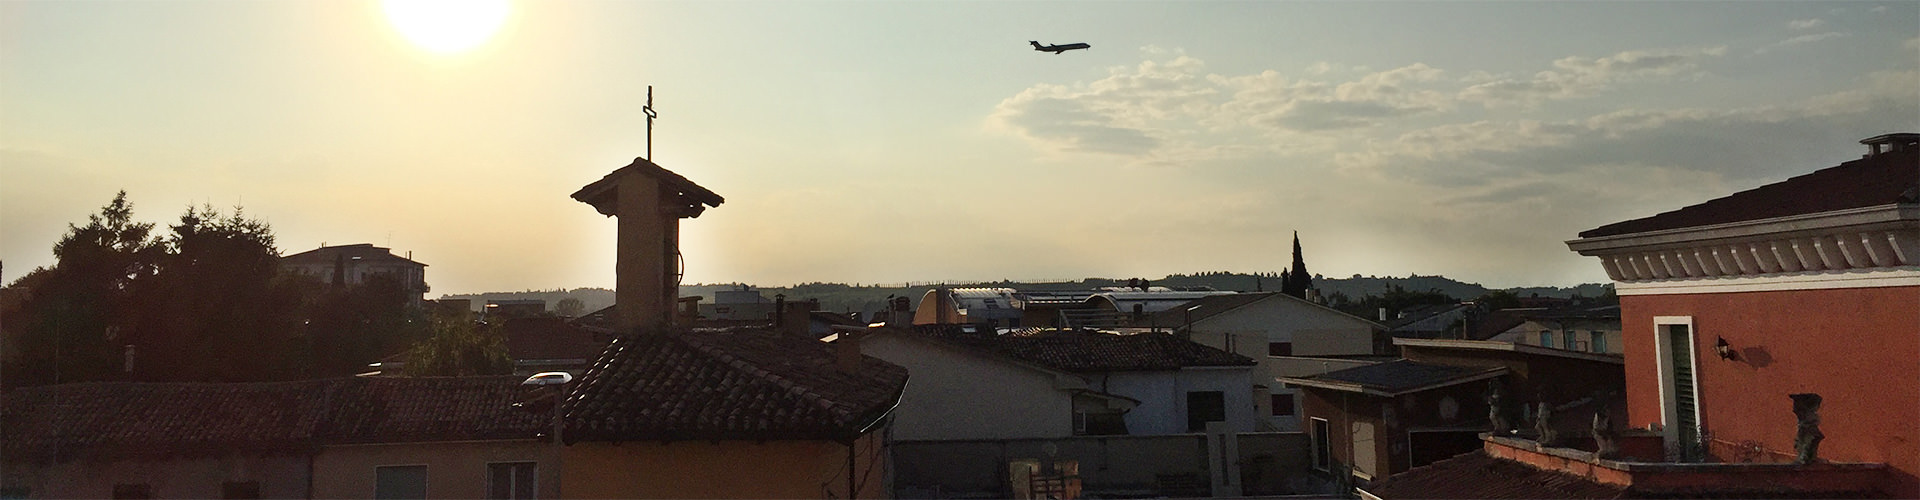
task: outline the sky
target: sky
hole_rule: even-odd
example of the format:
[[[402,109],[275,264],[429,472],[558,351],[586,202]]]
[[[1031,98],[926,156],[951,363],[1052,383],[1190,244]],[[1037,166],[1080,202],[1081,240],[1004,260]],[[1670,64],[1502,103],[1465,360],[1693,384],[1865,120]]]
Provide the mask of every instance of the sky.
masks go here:
[[[615,223],[567,195],[647,152],[646,88],[654,86],[653,161],[726,197],[726,203],[682,224],[687,282],[766,285],[1150,277],[1209,271],[1276,272],[1289,266],[1292,234],[1299,232],[1309,270],[1326,276],[1436,274],[1497,287],[1604,282],[1598,261],[1566,250],[1579,231],[1689,205],[1860,157],[1862,137],[1920,130],[1920,2],[988,2],[515,1],[497,32],[467,52],[437,52],[407,38],[377,2],[317,1],[1,1],[0,14],[0,281],[53,263],[52,244],[125,189],[139,219],[165,225],[202,203],[270,222],[282,253],[369,242],[427,264],[432,294],[613,286]],[[1092,44],[1060,55],[1033,51],[1027,42]]]

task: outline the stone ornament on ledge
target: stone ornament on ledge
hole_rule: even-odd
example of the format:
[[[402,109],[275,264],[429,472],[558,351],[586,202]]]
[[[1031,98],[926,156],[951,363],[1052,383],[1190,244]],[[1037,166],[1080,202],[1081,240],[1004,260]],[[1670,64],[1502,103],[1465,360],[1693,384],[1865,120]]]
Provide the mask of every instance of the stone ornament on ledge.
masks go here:
[[[1789,394],[1793,402],[1793,411],[1799,421],[1795,443],[1797,455],[1796,463],[1805,464],[1818,462],[1817,451],[1819,443],[1824,439],[1824,434],[1819,428],[1820,419],[1818,412],[1822,403],[1822,397],[1815,393]]]

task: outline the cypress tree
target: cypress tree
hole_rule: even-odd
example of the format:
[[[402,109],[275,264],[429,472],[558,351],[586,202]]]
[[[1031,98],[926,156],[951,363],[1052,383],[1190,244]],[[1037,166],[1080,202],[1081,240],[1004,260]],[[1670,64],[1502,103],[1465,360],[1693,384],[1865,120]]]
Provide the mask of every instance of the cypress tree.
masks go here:
[[[1310,288],[1312,279],[1305,267],[1297,231],[1294,231],[1293,250],[1291,269],[1283,273],[1284,277],[1282,292],[1299,298],[1306,298],[1306,290]]]

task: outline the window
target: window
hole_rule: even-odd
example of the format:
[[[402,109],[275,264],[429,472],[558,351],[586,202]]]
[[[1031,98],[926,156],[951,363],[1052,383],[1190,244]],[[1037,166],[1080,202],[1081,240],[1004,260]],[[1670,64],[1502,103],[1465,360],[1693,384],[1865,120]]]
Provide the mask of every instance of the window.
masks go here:
[[[1591,352],[1598,353],[1607,353],[1606,335],[1604,331],[1591,331],[1590,333],[1591,343],[1590,341]]]
[[[23,487],[12,486],[10,487],[0,487],[0,499],[24,499],[29,498],[31,492],[29,488]]]
[[[1186,393],[1188,420],[1188,432],[1205,432],[1206,422],[1225,421],[1224,393],[1220,391],[1197,391]]]
[[[1269,356],[1293,356],[1291,342],[1271,342],[1269,345]]]
[[[408,465],[406,466],[376,466],[376,488],[373,497],[377,499],[422,499],[426,497],[428,486],[427,465]]]
[[[535,462],[514,462],[510,463],[488,463],[489,472],[488,481],[488,499],[518,500],[536,498],[537,467]]]
[[[1330,427],[1328,421],[1320,418],[1311,418],[1311,436],[1313,443],[1313,466],[1316,470],[1329,471],[1332,460],[1331,456]]]
[[[1563,332],[1564,348],[1570,350],[1577,350],[1578,346],[1576,338],[1576,333],[1570,329]]]
[[[1271,397],[1271,415],[1276,416],[1291,416],[1295,415],[1294,406],[1294,394],[1273,394]]]
[[[1551,331],[1543,330],[1539,332],[1539,340],[1540,346],[1549,348],[1553,347],[1553,336]]]
[[[117,499],[147,499],[152,498],[152,494],[150,485],[145,483],[129,484],[114,484],[113,489],[112,498]]]
[[[259,481],[247,481],[241,482],[230,481],[222,483],[222,499],[257,499],[261,498]]]

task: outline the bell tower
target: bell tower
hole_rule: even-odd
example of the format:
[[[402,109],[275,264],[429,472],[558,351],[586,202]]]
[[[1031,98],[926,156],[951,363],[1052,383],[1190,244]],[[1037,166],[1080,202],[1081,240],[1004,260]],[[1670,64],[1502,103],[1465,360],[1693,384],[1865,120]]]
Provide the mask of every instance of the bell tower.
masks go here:
[[[615,310],[619,328],[625,333],[637,330],[662,331],[672,324],[680,279],[683,269],[678,244],[680,218],[697,218],[707,207],[716,207],[724,201],[722,197],[646,159],[637,158],[630,164],[616,170],[572,194],[573,199],[591,205],[601,214],[618,218]]]

